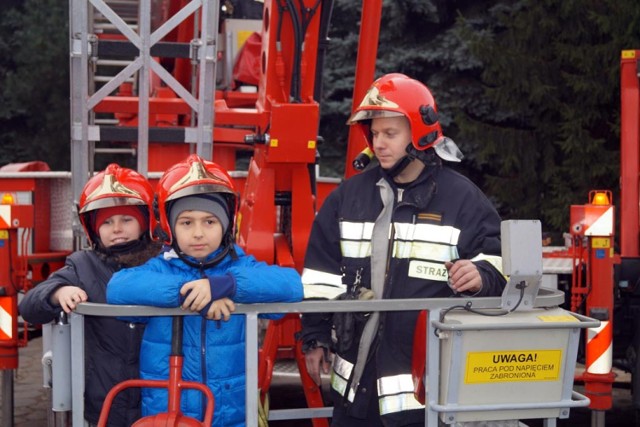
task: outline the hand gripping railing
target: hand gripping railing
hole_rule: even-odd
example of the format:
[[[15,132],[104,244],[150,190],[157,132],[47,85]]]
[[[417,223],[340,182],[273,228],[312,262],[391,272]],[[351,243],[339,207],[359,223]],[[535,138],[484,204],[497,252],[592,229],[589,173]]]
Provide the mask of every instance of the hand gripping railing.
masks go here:
[[[438,426],[437,413],[444,409],[438,406],[439,399],[438,380],[437,375],[439,359],[438,342],[433,340],[434,332],[433,319],[437,319],[439,312],[454,305],[462,305],[472,301],[473,309],[495,309],[501,307],[501,297],[484,297],[480,298],[452,298],[352,301],[307,301],[299,303],[277,303],[236,305],[236,310],[233,315],[246,315],[246,408],[255,408],[246,412],[246,427],[257,427],[259,395],[258,386],[258,315],[264,313],[314,313],[339,312],[404,311],[429,310],[431,321],[427,328],[427,337],[431,351],[427,351],[428,380],[428,398],[429,404],[425,406],[426,415],[425,426]],[[72,386],[73,426],[83,426],[84,360],[84,315],[119,317],[159,316],[175,316],[194,315],[179,308],[167,309],[144,306],[135,306],[81,303],[70,317],[71,331]],[[271,410],[269,414],[269,420],[322,418],[331,417],[332,407],[323,408],[306,408]],[[555,307],[561,305],[565,295],[559,291],[541,288],[535,303],[535,307]],[[585,406],[589,403],[588,399],[579,401],[575,406]]]

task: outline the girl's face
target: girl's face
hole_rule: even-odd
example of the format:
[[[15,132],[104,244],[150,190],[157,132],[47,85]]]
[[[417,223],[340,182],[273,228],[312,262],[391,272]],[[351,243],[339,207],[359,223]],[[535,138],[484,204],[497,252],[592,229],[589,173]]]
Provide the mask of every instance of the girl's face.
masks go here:
[[[218,218],[214,215],[208,212],[200,211],[184,211],[179,214],[173,230],[177,245],[183,253],[199,260],[202,260],[219,248],[221,244],[223,236],[223,231],[222,226]]]
[[[98,227],[98,231],[99,237],[104,247],[108,248],[112,246],[139,239],[142,233],[142,229],[136,218],[134,216],[117,214],[110,217]]]

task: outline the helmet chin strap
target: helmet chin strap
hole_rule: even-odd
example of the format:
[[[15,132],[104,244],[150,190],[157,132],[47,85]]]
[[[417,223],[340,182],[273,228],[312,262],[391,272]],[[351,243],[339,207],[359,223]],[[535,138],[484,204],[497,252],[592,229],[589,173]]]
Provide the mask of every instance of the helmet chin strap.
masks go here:
[[[407,155],[406,155],[399,160],[390,168],[384,170],[387,175],[392,179],[399,175],[416,157],[415,153],[415,149],[412,150],[413,144],[409,143],[406,148]]]
[[[393,166],[384,172],[393,179],[406,169],[407,166],[416,159],[420,160],[427,166],[440,164],[437,157],[433,151],[434,150],[417,150],[412,143],[409,143],[406,148],[406,155],[402,158]]]
[[[437,154],[435,150],[431,148],[424,150],[419,151],[415,149],[412,145],[409,149],[415,152],[415,157],[422,162],[427,166],[438,166],[442,164],[442,160]]]
[[[441,164],[441,160],[432,149],[422,150],[417,150],[410,142],[406,149],[407,154],[402,158],[393,166],[389,169],[385,170],[385,173],[392,179],[399,175],[413,160],[417,159],[424,163],[427,166],[436,166]]]

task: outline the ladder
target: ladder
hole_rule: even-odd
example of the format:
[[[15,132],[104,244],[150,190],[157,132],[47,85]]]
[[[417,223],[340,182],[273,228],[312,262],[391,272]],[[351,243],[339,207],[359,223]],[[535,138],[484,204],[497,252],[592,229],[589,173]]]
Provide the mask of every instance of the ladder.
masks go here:
[[[211,160],[213,144],[214,100],[216,72],[219,0],[191,0],[171,17],[153,28],[162,12],[160,0],[70,0],[70,13],[71,151],[72,193],[76,205],[83,187],[93,170],[96,141],[129,141],[135,146],[138,173],[148,175],[149,141],[158,140],[194,144],[197,155]],[[191,126],[184,127],[149,128],[149,90],[152,76],[159,79],[188,105],[192,116]],[[107,98],[114,96],[122,85],[127,82],[131,84],[137,100],[137,128],[117,126],[115,118],[97,114],[95,108]],[[189,90],[153,57],[173,57],[190,58],[194,69],[193,90]],[[163,40],[174,28],[193,16],[196,23],[193,40],[189,43],[168,43]],[[79,239],[82,235],[79,224],[73,224],[74,236]],[[104,73],[107,66],[116,72]]]

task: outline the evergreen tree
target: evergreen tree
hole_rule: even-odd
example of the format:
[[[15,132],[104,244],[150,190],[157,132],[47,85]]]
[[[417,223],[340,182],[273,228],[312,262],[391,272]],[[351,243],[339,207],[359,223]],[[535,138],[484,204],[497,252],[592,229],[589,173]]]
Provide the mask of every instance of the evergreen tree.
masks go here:
[[[488,5],[494,1],[450,0],[401,0],[403,1],[384,1],[380,30],[376,76],[391,72],[404,73],[427,84],[434,94],[438,103],[441,123],[446,135],[456,140],[457,129],[453,121],[459,98],[468,96],[467,73],[476,74],[481,63],[468,54],[454,29],[456,15],[462,11],[471,15],[485,12]],[[345,159],[348,129],[345,123],[351,111],[356,55],[360,27],[361,3],[347,0],[336,0],[330,34],[331,40],[325,72],[325,92],[322,104],[321,134],[327,140],[320,148],[322,160],[323,173],[338,176],[342,176]],[[468,169],[465,164],[455,166],[471,177],[474,171]]]
[[[485,189],[497,199],[501,212],[505,218],[541,218],[545,228],[555,231],[568,231],[569,205],[586,203],[589,190],[599,188],[616,190],[619,176],[619,58],[621,50],[640,46],[639,11],[635,1],[524,0],[499,2],[485,15],[461,19],[456,30],[481,64],[478,68],[481,87],[478,99],[461,104],[461,113],[455,118],[467,151],[473,153],[471,161],[484,178]],[[479,87],[473,83],[474,93]]]
[[[54,0],[27,0],[20,5],[6,10],[0,17],[0,104],[0,164],[34,160],[45,160],[53,170],[69,170],[70,157],[69,152],[69,72],[68,39],[68,3]]]

